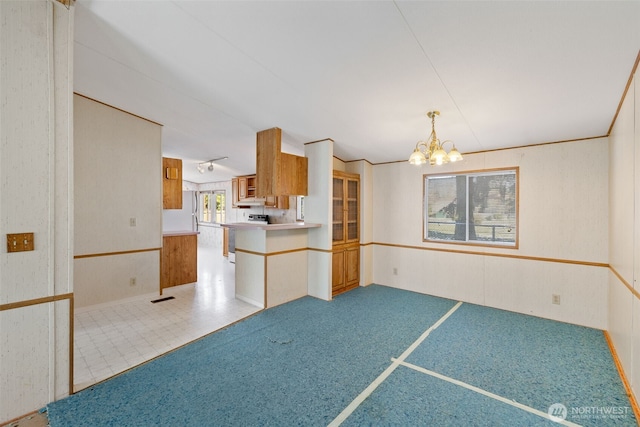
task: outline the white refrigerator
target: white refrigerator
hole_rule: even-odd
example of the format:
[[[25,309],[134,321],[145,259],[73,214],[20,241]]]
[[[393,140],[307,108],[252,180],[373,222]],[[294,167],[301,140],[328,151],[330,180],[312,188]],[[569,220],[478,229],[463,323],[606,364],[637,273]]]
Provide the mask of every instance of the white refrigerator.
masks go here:
[[[197,216],[197,191],[183,191],[183,202],[182,209],[163,209],[163,232],[166,233],[171,232],[194,231],[198,231]]]

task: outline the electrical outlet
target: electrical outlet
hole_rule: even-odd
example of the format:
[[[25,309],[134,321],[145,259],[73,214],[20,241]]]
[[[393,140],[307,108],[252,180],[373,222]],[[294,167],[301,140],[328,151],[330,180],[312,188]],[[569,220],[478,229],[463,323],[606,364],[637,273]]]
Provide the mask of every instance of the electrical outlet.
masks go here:
[[[130,286],[135,286],[136,284],[136,279],[137,278],[133,277],[131,278],[130,279]]]
[[[393,270],[393,275],[397,275],[398,273],[398,269],[394,267]]]
[[[560,295],[556,294],[552,294],[552,304],[560,305]]]
[[[130,225],[131,227],[135,227],[136,226],[136,222],[137,222],[135,217],[131,217],[133,218],[130,218]]]

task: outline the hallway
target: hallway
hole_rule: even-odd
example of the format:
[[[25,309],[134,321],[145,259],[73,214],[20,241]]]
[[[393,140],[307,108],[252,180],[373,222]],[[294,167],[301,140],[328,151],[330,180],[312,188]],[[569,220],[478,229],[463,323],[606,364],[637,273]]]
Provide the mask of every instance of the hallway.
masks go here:
[[[260,311],[259,308],[234,298],[235,278],[235,265],[230,263],[221,254],[219,249],[198,247],[198,283],[165,289],[162,296],[146,295],[122,301],[82,308],[75,311],[74,360],[74,391],[78,391],[111,377]],[[164,301],[154,303],[150,300],[174,297]]]

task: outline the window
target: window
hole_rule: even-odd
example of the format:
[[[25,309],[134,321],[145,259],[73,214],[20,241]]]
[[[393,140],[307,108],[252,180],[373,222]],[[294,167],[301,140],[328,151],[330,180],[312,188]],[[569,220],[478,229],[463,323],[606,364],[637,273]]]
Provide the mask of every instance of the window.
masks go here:
[[[224,223],[225,221],[226,203],[224,190],[217,190],[213,191],[203,191],[199,193],[199,218],[200,222],[209,223]]]
[[[517,247],[518,225],[517,203],[518,193],[518,168],[513,168],[478,172],[442,175],[425,175],[424,188],[425,213],[424,218],[425,241],[431,241]]]

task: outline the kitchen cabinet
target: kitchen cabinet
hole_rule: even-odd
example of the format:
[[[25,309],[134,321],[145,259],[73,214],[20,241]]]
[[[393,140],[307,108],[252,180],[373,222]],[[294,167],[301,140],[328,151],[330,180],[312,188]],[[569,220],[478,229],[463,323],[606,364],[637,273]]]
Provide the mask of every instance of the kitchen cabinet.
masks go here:
[[[238,202],[253,202],[257,201],[256,196],[256,175],[251,175],[249,176],[241,176],[236,178],[237,180]]]
[[[161,267],[161,289],[165,288],[195,282],[197,281],[197,233],[193,232],[167,234],[163,235],[163,241]]]
[[[359,264],[360,248],[359,244],[350,244],[352,245],[334,246],[332,254],[332,296],[336,295],[358,287],[359,285]]]
[[[265,199],[264,206],[267,208],[273,208],[286,210],[289,209],[289,196],[266,196]]]
[[[256,206],[262,205],[267,208],[285,209],[289,209],[289,196],[276,196],[256,197],[256,183],[257,179],[256,175],[249,175],[247,176],[240,176],[232,179],[232,207],[236,208],[247,207],[251,205]]]
[[[223,255],[224,257],[228,257],[229,251],[229,229],[225,227],[223,229],[222,227],[223,233],[223,245],[222,243]]]
[[[182,209],[182,159],[163,158],[163,209]]]
[[[271,195],[282,196],[299,196],[308,194],[308,158],[281,152],[281,141],[282,131],[277,127],[258,132],[256,146],[256,172],[257,178],[256,191],[256,197],[266,197]]]
[[[335,295],[349,290],[359,286],[360,220],[359,204],[360,192],[360,182],[359,175],[346,173],[334,170],[333,179],[332,218],[332,240],[333,244],[332,257],[332,294]]]
[[[238,178],[233,178],[232,181],[232,187],[231,185],[232,191],[232,205],[233,209],[238,207],[239,199],[239,185]]]

